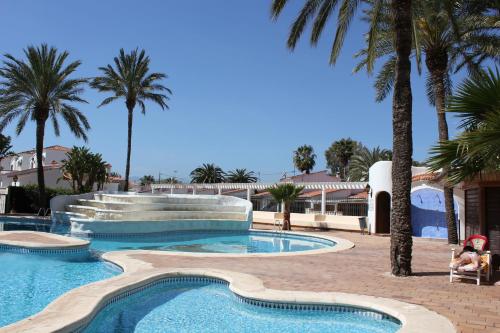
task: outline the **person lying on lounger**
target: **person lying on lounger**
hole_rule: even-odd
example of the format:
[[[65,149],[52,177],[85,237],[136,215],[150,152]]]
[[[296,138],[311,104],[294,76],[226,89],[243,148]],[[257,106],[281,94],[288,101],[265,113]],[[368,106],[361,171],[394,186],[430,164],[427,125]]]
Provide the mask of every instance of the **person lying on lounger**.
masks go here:
[[[453,258],[450,264],[450,268],[452,268],[462,272],[469,271],[474,271],[478,269],[480,265],[481,261],[480,255],[477,250],[470,246],[465,246],[461,252]]]

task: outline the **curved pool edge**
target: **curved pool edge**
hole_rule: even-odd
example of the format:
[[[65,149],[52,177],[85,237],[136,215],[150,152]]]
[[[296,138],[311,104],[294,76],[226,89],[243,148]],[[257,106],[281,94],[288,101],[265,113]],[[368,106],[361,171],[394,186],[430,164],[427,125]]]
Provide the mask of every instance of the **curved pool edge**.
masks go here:
[[[169,277],[188,276],[215,278],[227,281],[232,292],[241,297],[259,301],[308,304],[336,305],[360,308],[384,313],[397,319],[401,322],[402,326],[398,333],[410,333],[429,332],[452,333],[456,331],[452,323],[445,317],[424,307],[391,299],[364,295],[335,292],[312,292],[279,290],[266,288],[262,280],[252,275],[225,270],[198,268],[147,269],[147,264],[139,260],[128,257],[131,251],[109,252],[104,255],[105,259],[121,267],[126,272],[112,278],[76,288],[64,294],[50,304],[41,312],[18,322],[0,328],[0,333],[9,332],[72,332],[77,331],[89,324],[99,311],[103,309],[111,299]],[[138,266],[138,261],[143,264]]]

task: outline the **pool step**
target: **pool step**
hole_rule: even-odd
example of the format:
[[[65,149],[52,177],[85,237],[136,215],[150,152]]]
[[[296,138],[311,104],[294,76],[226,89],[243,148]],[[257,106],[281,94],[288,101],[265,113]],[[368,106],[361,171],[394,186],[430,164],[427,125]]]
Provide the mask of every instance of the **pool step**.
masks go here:
[[[158,203],[142,203],[120,202],[111,202],[94,200],[78,199],[78,206],[84,206],[91,207],[103,210],[135,211],[212,211],[235,212],[245,212],[245,207],[241,206],[214,204],[206,204],[182,203],[184,204],[166,202]]]
[[[220,204],[222,201],[219,196],[183,196],[181,197],[173,195],[142,195],[138,196],[122,194],[95,194],[94,197],[95,200],[103,202],[113,202],[146,204],[157,203],[184,204],[191,203],[199,205],[208,204]]]
[[[102,220],[116,220],[139,221],[153,221],[176,220],[227,220],[242,221],[246,220],[246,213],[228,212],[200,211],[97,211],[94,216],[95,219]]]
[[[235,220],[245,220],[247,216],[245,212],[223,211],[203,211],[199,210],[191,211],[157,211],[137,210],[133,211],[117,210],[104,210],[94,207],[74,205],[69,205],[65,207],[67,212],[82,214],[91,219],[102,220],[135,220],[139,221],[148,220],[154,221],[161,220],[188,220],[209,219],[226,220],[230,219]]]

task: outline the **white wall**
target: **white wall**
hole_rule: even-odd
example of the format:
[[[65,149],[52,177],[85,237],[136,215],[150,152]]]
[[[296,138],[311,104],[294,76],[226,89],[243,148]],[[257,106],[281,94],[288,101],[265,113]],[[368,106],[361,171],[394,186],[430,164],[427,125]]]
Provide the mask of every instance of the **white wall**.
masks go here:
[[[385,191],[390,194],[392,199],[392,161],[378,161],[369,170],[369,181],[370,191],[368,203],[369,204],[368,213],[368,221],[371,233],[375,233],[375,228],[376,206],[375,199],[378,193]],[[459,208],[458,214],[460,221],[460,235],[462,239],[465,234],[465,217],[463,192],[461,196],[459,191],[455,191],[454,199],[458,202]],[[424,173],[427,171],[427,167],[412,167],[412,176]],[[412,192],[417,190],[423,187],[422,182],[412,184]],[[432,187],[438,190],[442,191],[442,187],[438,184],[433,184]],[[431,185],[427,184],[425,186],[431,187]]]
[[[368,221],[370,228],[370,233],[375,233],[376,229],[375,221],[376,211],[375,199],[378,193],[383,192],[387,192],[392,195],[392,161],[379,161],[372,165],[372,166],[369,170],[369,180],[370,192],[368,198]]]
[[[58,183],[58,179],[62,176],[61,169],[57,168],[58,169],[45,169],[44,175],[45,177],[45,183],[46,187],[72,189],[71,184],[69,181],[61,179]],[[18,179],[17,186],[34,185],[38,185],[37,173],[35,168],[33,171],[25,174],[18,175]],[[13,185],[13,177],[7,177],[4,173],[0,177],[0,183],[1,187],[5,187]]]

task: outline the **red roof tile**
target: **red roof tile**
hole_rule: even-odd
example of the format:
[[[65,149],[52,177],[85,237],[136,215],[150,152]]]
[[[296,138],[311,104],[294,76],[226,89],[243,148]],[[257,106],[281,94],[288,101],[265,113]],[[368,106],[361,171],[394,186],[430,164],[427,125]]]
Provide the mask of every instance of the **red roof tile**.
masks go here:
[[[350,196],[349,197],[349,198],[354,199],[367,199],[368,197],[368,192],[364,191],[362,192],[360,192],[356,194],[354,194]]]
[[[412,178],[412,182],[421,181],[434,181],[438,179],[440,174],[435,172],[432,172],[428,173],[423,173],[415,175]]]
[[[61,151],[68,152],[72,150],[71,148],[66,147],[58,145],[54,145],[46,147],[45,146],[44,150],[50,150]]]
[[[322,190],[314,190],[316,191],[311,191],[303,193],[298,197],[305,198],[309,198],[321,195],[322,194]],[[327,189],[325,190],[326,194],[333,193],[341,190],[339,189]]]

